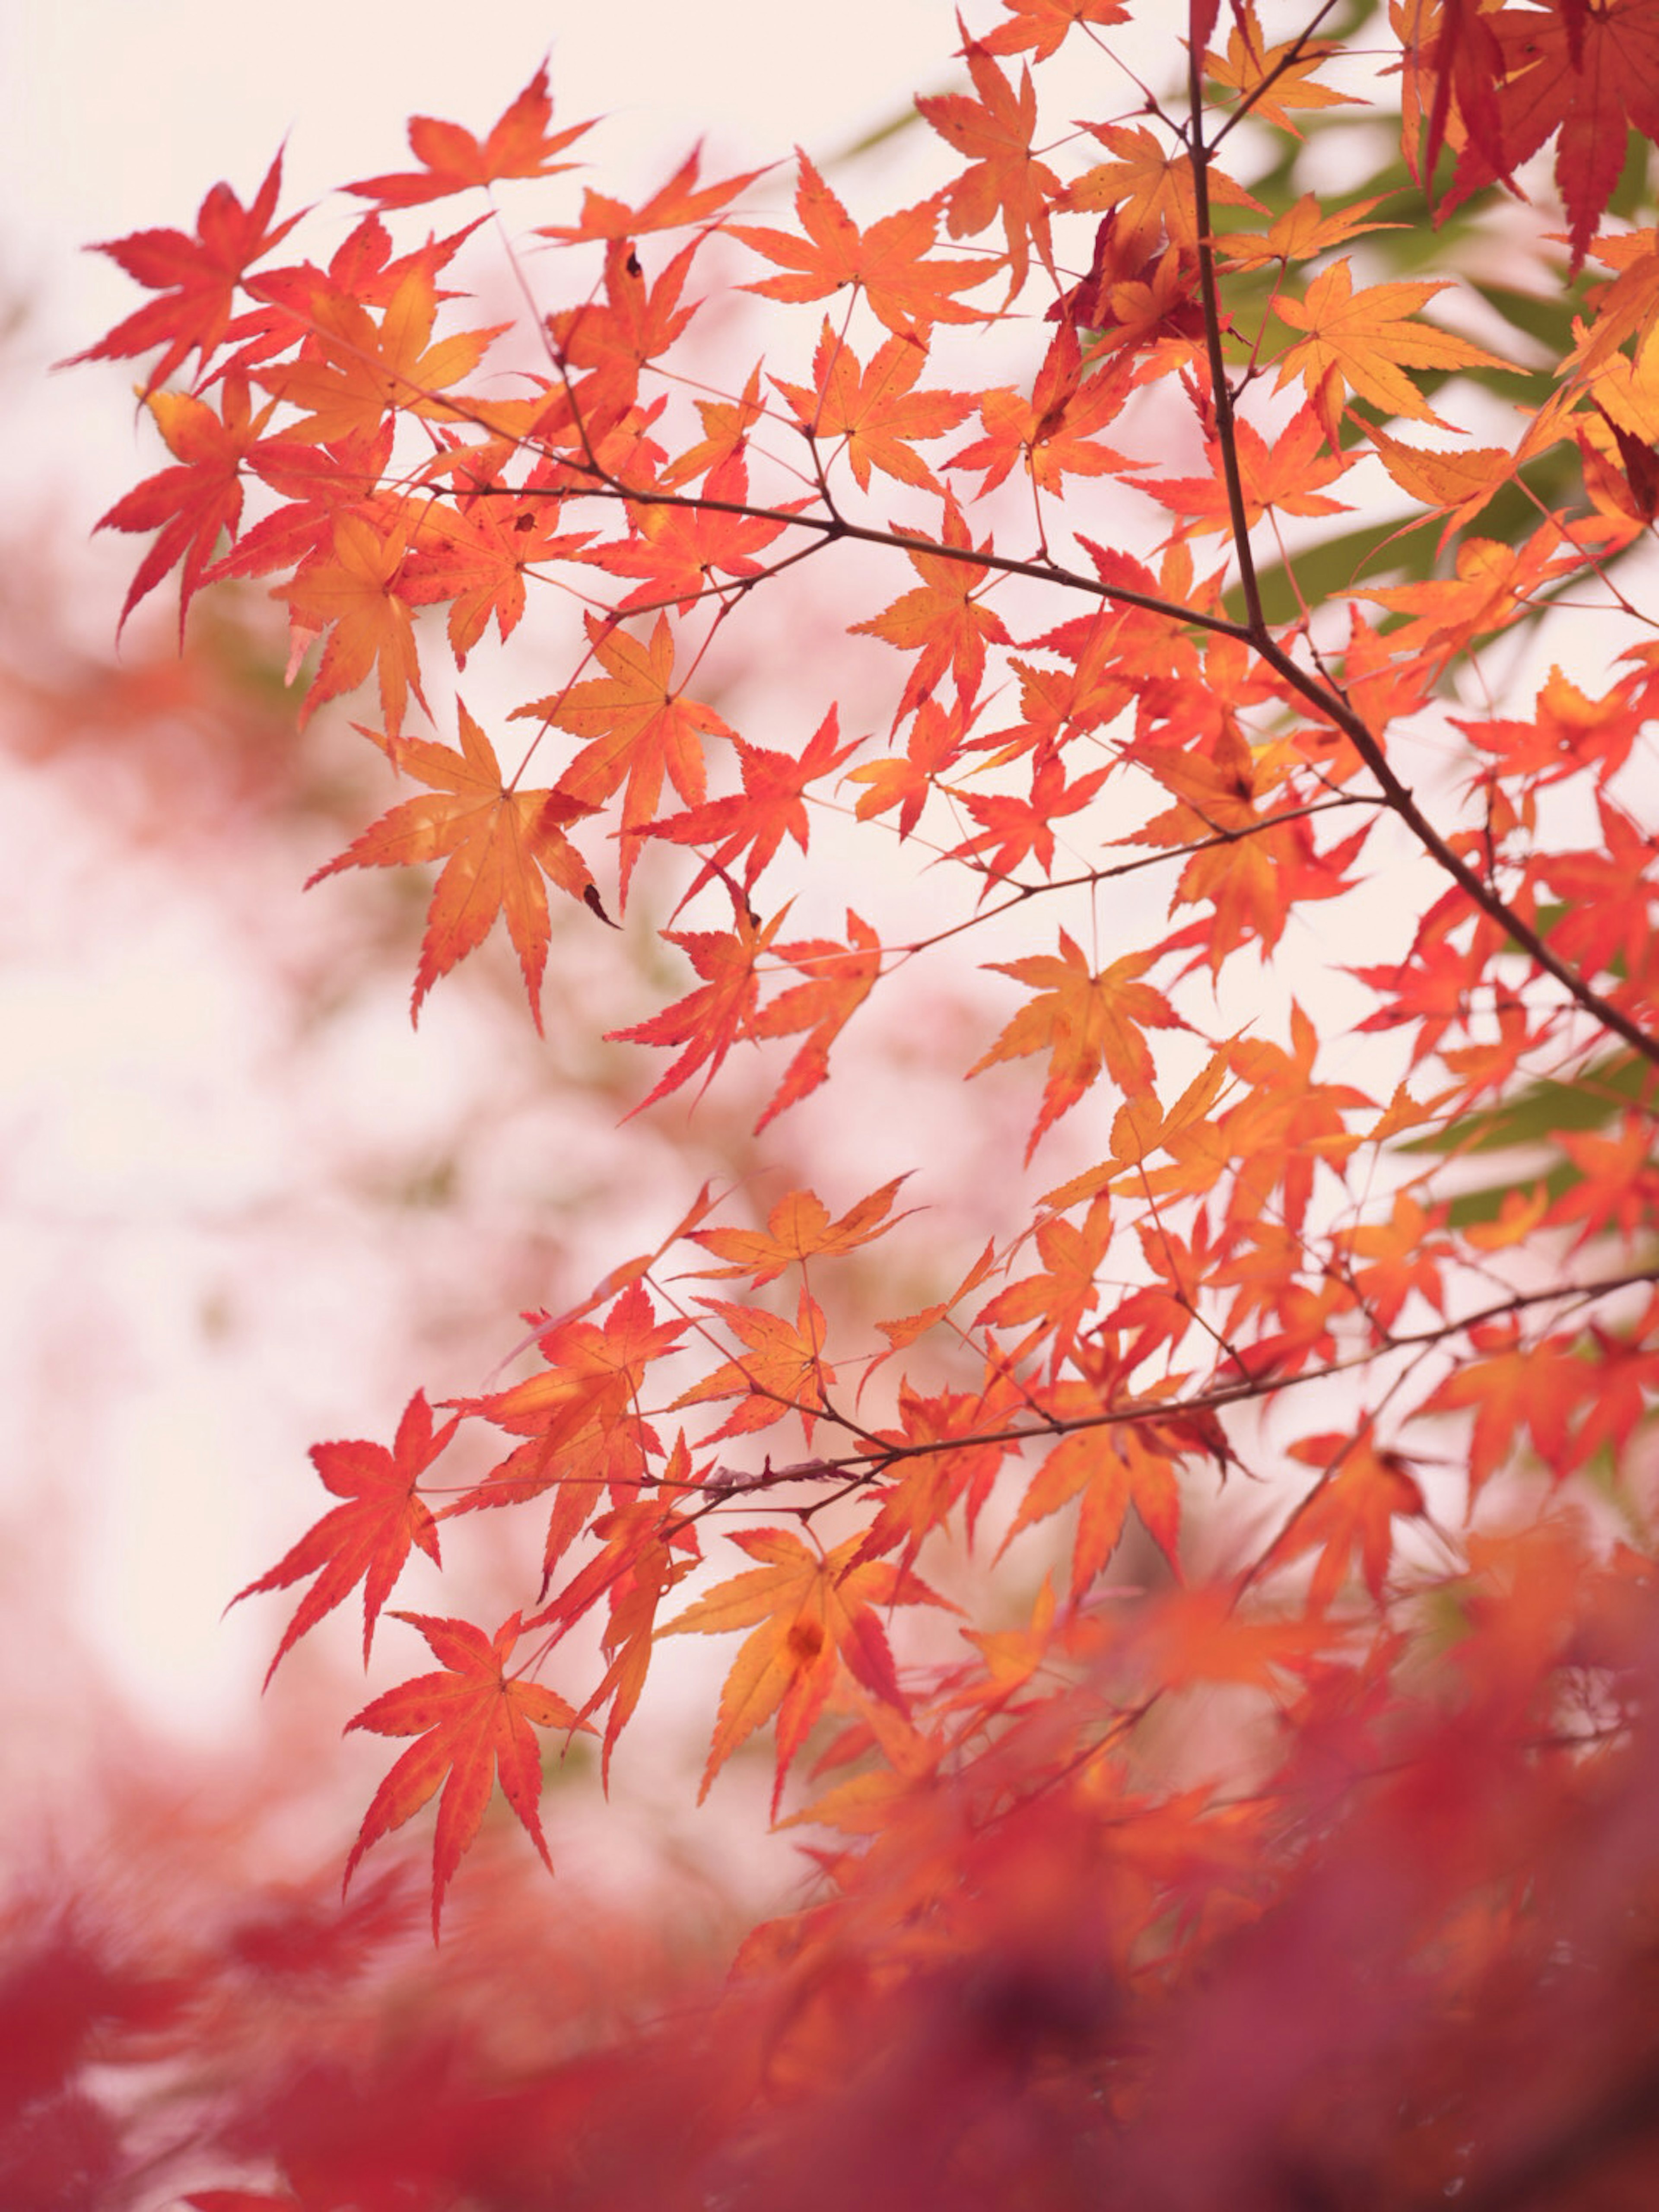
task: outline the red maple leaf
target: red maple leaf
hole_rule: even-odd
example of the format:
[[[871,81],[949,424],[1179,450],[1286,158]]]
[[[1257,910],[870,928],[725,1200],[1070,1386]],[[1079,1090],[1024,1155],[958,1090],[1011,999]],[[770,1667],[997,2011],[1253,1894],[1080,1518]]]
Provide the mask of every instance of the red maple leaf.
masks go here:
[[[423,171],[383,174],[347,186],[353,194],[376,200],[382,207],[412,207],[475,186],[487,186],[500,179],[545,178],[573,166],[551,161],[551,157],[592,127],[588,122],[551,132],[552,103],[548,94],[548,71],[545,63],[482,141],[460,125],[426,117],[412,118],[407,132],[410,148]]]
[[[684,951],[703,982],[678,1001],[640,1024],[606,1033],[607,1041],[628,1041],[661,1046],[682,1045],[685,1048],[633,1113],[638,1113],[681,1085],[696,1069],[707,1064],[704,1090],[738,1036],[745,1034],[758,999],[757,961],[770,945],[787,914],[787,906],[762,927],[752,922],[746,910],[738,913],[732,933],[662,933],[665,940]]]
[[[161,386],[194,347],[201,367],[233,330],[231,310],[236,289],[248,266],[273,247],[301,220],[298,213],[271,227],[281,182],[282,160],[279,153],[247,210],[226,183],[216,184],[202,202],[194,238],[171,228],[140,231],[97,246],[138,283],[161,293],[67,365],[88,360],[131,358],[160,343],[165,349],[145,380],[145,397]]]
[[[413,1678],[376,1698],[346,1723],[346,1729],[421,1739],[396,1761],[375,1793],[346,1863],[345,1885],[365,1852],[381,1837],[407,1821],[442,1786],[434,1841],[432,1899],[434,1940],[447,1887],[479,1828],[495,1778],[544,1863],[552,1869],[538,1815],[543,1762],[532,1727],[573,1729],[584,1725],[564,1698],[538,1684],[507,1677],[505,1666],[521,1633],[521,1615],[514,1611],[491,1639],[466,1621],[400,1612],[393,1614],[420,1630],[445,1669]]]
[[[543,226],[535,234],[564,244],[601,240],[617,242],[630,240],[649,232],[708,222],[765,170],[744,173],[708,185],[698,185],[701,145],[695,148],[665,185],[637,208],[588,188],[584,190],[580,221],[574,226]]]
[[[271,1571],[235,1595],[232,1605],[254,1594],[287,1587],[306,1575],[318,1575],[289,1623],[265,1676],[267,1686],[282,1658],[298,1639],[344,1599],[361,1577],[364,1583],[364,1665],[368,1665],[375,1621],[407,1559],[411,1543],[418,1545],[434,1563],[441,1563],[434,1516],[416,1490],[420,1476],[442,1453],[459,1425],[453,1418],[435,1432],[425,1394],[417,1391],[402,1415],[392,1450],[368,1441],[325,1443],[313,1447],[310,1457],[326,1489],[346,1502],[325,1514]]]
[[[680,902],[681,907],[715,875],[726,873],[747,848],[742,885],[747,892],[775,854],[786,833],[805,852],[809,846],[809,827],[805,796],[808,785],[831,772],[864,742],[860,738],[837,748],[837,712],[833,705],[799,757],[736,740],[744,789],[652,824],[653,835],[679,843],[699,846],[719,844]]]
[[[180,465],[161,471],[129,492],[101,517],[96,528],[158,532],[132,580],[118,623],[118,634],[137,603],[180,562],[179,638],[182,647],[186,612],[222,532],[234,536],[243,507],[240,467],[271,414],[273,403],[252,417],[247,380],[239,375],[225,379],[222,417],[204,402],[184,393],[151,390],[146,402],[168,448]]]

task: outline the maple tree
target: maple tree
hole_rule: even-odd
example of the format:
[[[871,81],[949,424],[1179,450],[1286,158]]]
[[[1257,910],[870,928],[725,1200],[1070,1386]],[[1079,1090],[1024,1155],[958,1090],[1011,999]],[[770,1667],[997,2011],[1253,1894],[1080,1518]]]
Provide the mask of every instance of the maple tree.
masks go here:
[[[755,1929],[696,2033],[623,2032],[611,2057],[450,2075],[443,2128],[398,2136],[393,2062],[325,2122],[244,2084],[242,2135],[269,2184],[197,2191],[203,2212],[360,2201],[462,2203],[1402,2205],[1641,2203],[1656,2172],[1654,1410],[1659,1373],[1653,1113],[1659,1095],[1651,528],[1659,499],[1659,247],[1645,143],[1659,134],[1653,0],[1294,9],[1193,0],[1151,91],[1114,58],[1133,0],[1011,0],[957,45],[968,88],[917,99],[937,181],[922,200],[863,222],[820,163],[703,180],[695,155],[638,205],[557,180],[588,126],[556,124],[544,67],[486,135],[417,118],[412,170],[348,185],[366,203],[326,263],[294,260],[274,166],[250,208],[217,185],[196,233],[141,232],[103,249],[156,295],[88,356],[132,361],[171,460],[103,518],[151,538],[123,616],[177,569],[181,600],[254,576],[287,608],[301,719],[351,693],[390,771],[420,784],[316,873],[438,863],[411,1011],[506,919],[536,1024],[562,946],[651,915],[676,984],[610,1037],[639,1055],[636,1115],[762,1067],[755,1176],[694,1196],[655,1244],[501,1333],[519,1380],[410,1396],[395,1438],[317,1447],[332,1506],[243,1597],[310,1578],[271,1665],[363,1584],[365,1644],[413,1628],[442,1665],[383,1689],[346,1726],[416,1739],[380,1782],[344,1872],[436,1797],[430,1923],[459,1893],[495,1784],[543,1856],[542,1763],[596,1732],[608,1778],[669,1638],[741,1636],[711,1711],[705,1794],[769,1734],[772,1813],[811,1837],[811,1901]],[[924,1109],[885,1116],[867,1191],[799,1182],[791,1125],[914,975],[960,1008],[959,1117],[1019,1102],[1023,1131],[951,1243]],[[501,1624],[386,1605],[411,1557],[483,1510],[521,1524],[521,1601]],[[443,275],[490,239],[532,302],[521,327],[474,324]],[[743,729],[732,670],[784,652],[793,728]],[[94,1974],[55,2083],[102,2021],[118,2046],[151,1997]],[[437,681],[445,661],[510,682],[490,731]]]

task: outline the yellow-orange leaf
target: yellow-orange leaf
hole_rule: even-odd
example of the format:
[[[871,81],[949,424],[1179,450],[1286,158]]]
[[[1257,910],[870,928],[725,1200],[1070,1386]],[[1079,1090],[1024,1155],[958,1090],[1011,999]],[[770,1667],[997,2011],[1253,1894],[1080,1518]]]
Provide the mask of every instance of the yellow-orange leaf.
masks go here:
[[[1051,1055],[1042,1104],[1024,1154],[1028,1162],[1045,1130],[1081,1097],[1103,1068],[1126,1093],[1150,1088],[1156,1072],[1144,1029],[1185,1026],[1161,992],[1138,980],[1156,957],[1152,953],[1126,956],[1097,974],[1091,971],[1081,950],[1062,929],[1058,956],[1038,956],[1007,963],[988,963],[997,971],[1035,988],[1038,994],[1012,1019],[991,1048],[968,1072],[969,1077],[998,1062],[1048,1049]]]
[[[1282,356],[1276,390],[1300,374],[1310,400],[1316,402],[1328,372],[1335,371],[1352,391],[1384,411],[1450,428],[1434,414],[1404,371],[1412,368],[1443,371],[1470,367],[1507,368],[1511,366],[1468,341],[1415,319],[1419,310],[1446,285],[1431,283],[1384,283],[1354,293],[1346,256],[1315,278],[1301,301],[1281,295],[1274,310],[1284,323],[1303,333]]]
[[[349,866],[413,865],[440,859],[446,862],[433,895],[412,999],[414,1018],[434,981],[479,945],[504,909],[538,1028],[541,1028],[539,994],[551,928],[543,875],[605,917],[586,863],[563,835],[562,825],[595,810],[584,801],[547,789],[518,792],[505,787],[495,750],[481,729],[458,700],[462,753],[426,741],[375,739],[433,792],[395,807],[309,879],[308,885]]]
[[[852,1564],[863,1539],[856,1534],[826,1555],[787,1529],[764,1528],[738,1533],[732,1540],[761,1565],[721,1583],[657,1633],[662,1635],[751,1629],[726,1680],[699,1798],[705,1796],[718,1770],[744,1740],[776,1713],[777,1766],[772,1807],[775,1816],[787,1768],[821,1711],[842,1662],[857,1682],[878,1699],[904,1712],[908,1708],[878,1612],[900,1603],[948,1604],[907,1570],[884,1559]]]

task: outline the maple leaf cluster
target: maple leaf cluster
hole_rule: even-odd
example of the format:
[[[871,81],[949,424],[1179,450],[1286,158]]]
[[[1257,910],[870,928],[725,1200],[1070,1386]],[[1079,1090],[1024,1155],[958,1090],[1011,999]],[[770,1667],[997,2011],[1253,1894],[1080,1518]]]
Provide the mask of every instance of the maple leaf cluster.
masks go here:
[[[1030,1139],[990,1194],[978,1257],[929,1245],[927,1127],[896,1127],[891,1175],[849,1204],[793,1185],[754,1215],[706,1188],[666,1237],[532,1326],[528,1375],[404,1414],[395,1443],[318,1446],[333,1507],[250,1594],[309,1581],[276,1659],[363,1584],[364,1649],[410,1556],[458,1516],[509,1510],[527,1526],[525,1601],[496,1627],[403,1609],[441,1668],[382,1692],[349,1725],[413,1739],[378,1789],[347,1867],[437,1796],[433,1928],[496,1781],[543,1856],[539,1749],[599,1732],[606,1773],[665,1636],[742,1636],[719,1698],[702,1788],[771,1731],[774,1813],[813,1830],[821,1901],[754,1934],[739,1969],[775,2008],[755,2106],[853,2080],[889,1992],[915,2065],[896,2114],[974,2070],[939,2055],[951,1960],[1024,1960],[975,2033],[1036,2039],[994,2154],[1011,2178],[1045,2113],[1078,2146],[1125,2130],[1122,2176],[1164,2174],[1192,2114],[1225,2105],[1224,2056],[1302,2003],[1323,1927],[1366,2002],[1345,2062],[1359,2075],[1427,1978],[1447,2020],[1495,2006],[1565,1822],[1634,1772],[1638,1630],[1610,1657],[1588,1622],[1650,1614],[1659,1322],[1659,941],[1650,732],[1659,695],[1644,562],[1659,491],[1659,234],[1639,156],[1659,130],[1651,0],[1492,10],[1439,0],[1334,22],[1193,0],[1184,82],[1125,122],[1111,40],[1127,0],[1006,0],[994,26],[959,33],[965,88],[920,98],[933,189],[866,221],[814,161],[704,181],[696,155],[638,204],[551,182],[587,125],[556,127],[544,68],[486,136],[417,118],[412,171],[349,185],[370,206],[324,265],[289,261],[276,164],[249,208],[216,186],[196,234],[141,233],[104,249],[157,295],[90,354],[152,360],[143,393],[172,458],[104,521],[153,535],[128,599],[260,576],[287,609],[301,716],[372,685],[370,743],[420,787],[319,871],[439,863],[413,1006],[506,919],[536,1020],[554,946],[672,896],[661,940],[695,981],[611,1040],[671,1055],[635,1112],[792,1042],[758,1115],[763,1132],[825,1085],[848,1029],[913,965],[945,978],[975,932],[1016,957],[981,962],[964,1102],[1022,1099]],[[830,654],[794,731],[734,727],[714,671],[788,652],[789,578],[850,573],[881,712],[847,714]],[[1462,2184],[1483,2085],[1425,2045],[1390,2203]],[[437,662],[511,653],[532,631],[561,668],[490,735],[456,702],[455,740],[418,734]],[[443,280],[489,237],[536,303],[511,371]],[[1354,198],[1306,185],[1307,155],[1383,115],[1401,152]],[[765,357],[714,382],[702,332],[735,283],[771,332]],[[812,842],[830,816],[871,855],[853,908]],[[881,920],[909,867],[930,871],[926,934]],[[1525,1816],[1510,1827],[1454,1769],[1471,1746]],[[1252,2157],[1301,2174],[1288,2091]],[[1540,681],[1523,657],[1571,608],[1595,611]],[[922,2130],[905,2170],[923,2195],[958,2153]],[[404,238],[399,216],[458,201],[455,229]],[[445,1457],[461,1432],[495,1456],[473,1480]],[[1359,2203],[1322,2169],[1295,2202]],[[1483,223],[1524,277],[1490,278]],[[533,189],[531,253],[505,222]]]

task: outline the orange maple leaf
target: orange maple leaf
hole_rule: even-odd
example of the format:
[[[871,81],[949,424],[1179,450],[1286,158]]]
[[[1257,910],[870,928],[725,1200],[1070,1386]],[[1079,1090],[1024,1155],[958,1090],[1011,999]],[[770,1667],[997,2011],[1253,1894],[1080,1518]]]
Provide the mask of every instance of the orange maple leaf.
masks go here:
[[[803,1265],[810,1258],[840,1255],[887,1233],[904,1215],[888,1220],[893,1200],[906,1177],[900,1175],[869,1194],[834,1221],[821,1200],[811,1191],[791,1191],[772,1208],[765,1231],[720,1228],[691,1231],[690,1238],[732,1266],[702,1272],[708,1277],[724,1279],[747,1276],[757,1289],[770,1282],[792,1265]]]
[[[326,629],[331,631],[296,719],[301,728],[325,700],[354,689],[377,669],[383,721],[389,738],[398,738],[410,690],[425,708],[410,608],[397,589],[408,550],[412,517],[399,507],[383,532],[364,511],[337,514],[330,527],[330,550],[305,561],[289,583],[274,587],[272,595],[289,602],[293,648],[289,678],[311,641]]]
[[[720,1766],[746,1738],[776,1713],[777,1767],[771,1808],[775,1818],[789,1766],[822,1710],[842,1662],[866,1692],[903,1713],[908,1711],[878,1613],[897,1604],[947,1604],[909,1571],[883,1560],[853,1564],[862,1538],[856,1534],[826,1555],[789,1530],[764,1528],[735,1534],[733,1540],[761,1565],[722,1583],[658,1632],[659,1636],[680,1633],[718,1633],[751,1627],[726,1681],[698,1799],[702,1802]]]
[[[432,1902],[435,1940],[445,1890],[477,1832],[495,1779],[549,1869],[552,1869],[538,1814],[543,1761],[532,1728],[586,1728],[564,1698],[538,1684],[508,1678],[505,1668],[521,1632],[521,1614],[512,1613],[491,1639],[467,1621],[399,1612],[392,1616],[407,1621],[422,1633],[444,1670],[410,1679],[373,1701],[346,1723],[346,1729],[420,1739],[396,1761],[378,1788],[346,1862],[344,1886],[366,1851],[381,1837],[409,1820],[442,1785],[434,1840]]]
[[[787,960],[809,980],[787,988],[751,1015],[748,1033],[757,1040],[809,1032],[756,1124],[757,1135],[788,1107],[812,1092],[827,1077],[830,1047],[858,1007],[865,1001],[882,972],[883,948],[878,934],[849,908],[845,915],[849,942],[844,945],[830,939],[793,940],[775,947],[779,957]]]
[[[586,864],[564,836],[562,825],[595,811],[590,803],[550,789],[517,791],[505,787],[493,745],[458,699],[461,752],[423,740],[391,738],[365,731],[401,767],[433,787],[431,793],[396,805],[307,881],[307,887],[349,866],[409,866],[442,859],[446,863],[434,890],[411,1000],[414,1019],[434,981],[480,945],[503,909],[538,1032],[541,1027],[540,988],[551,932],[543,875],[606,920]]]
[[[1253,0],[1236,5],[1225,56],[1206,54],[1206,72],[1211,82],[1232,92],[1255,116],[1300,137],[1286,111],[1324,108],[1337,105],[1364,105],[1353,96],[1309,82],[1313,71],[1337,49],[1330,43],[1302,38],[1268,47],[1265,45]]]
[[[393,410],[434,419],[453,418],[456,410],[436,396],[471,373],[493,340],[507,324],[453,334],[432,343],[438,298],[431,275],[416,264],[403,277],[378,324],[356,298],[328,287],[313,297],[307,348],[299,361],[260,372],[257,380],[268,392],[301,411],[302,420],[287,428],[287,435],[309,443],[329,444],[353,436],[372,435]]]
[[[738,451],[708,472],[702,491],[708,506],[695,501],[651,503],[629,508],[635,534],[624,542],[598,547],[590,556],[594,564],[615,574],[642,580],[617,605],[617,614],[675,602],[683,614],[703,597],[731,589],[719,576],[747,582],[764,573],[755,556],[778,537],[786,526],[783,517],[805,502],[787,502],[779,513],[770,516],[732,512],[748,502],[747,465]]]
[[[1073,27],[1110,25],[1128,20],[1128,9],[1122,0],[1000,0],[1012,19],[997,24],[980,43],[987,53],[1003,55],[1030,50],[1039,62],[1052,57]]]
[[[1178,1538],[1182,1503],[1174,1465],[1169,1456],[1143,1438],[1132,1424],[1080,1430],[1064,1437],[1046,1456],[1032,1480],[1003,1547],[1025,1527],[1055,1512],[1081,1492],[1082,1503],[1073,1547],[1072,1596],[1078,1600],[1107,1565],[1121,1537],[1131,1504],[1179,1578]]]
[[[523,617],[526,599],[525,574],[544,564],[572,557],[592,541],[592,532],[558,533],[559,501],[542,496],[518,503],[509,499],[481,496],[457,507],[437,502],[422,520],[416,547],[406,558],[399,580],[401,595],[412,605],[448,600],[447,633],[458,668],[465,668],[467,656],[495,617],[499,636],[505,641]]]
[[[511,719],[536,717],[589,741],[559,778],[559,790],[597,809],[625,781],[628,787],[622,812],[621,881],[623,903],[641,842],[659,803],[665,775],[690,807],[701,805],[707,791],[702,739],[713,735],[735,741],[736,732],[713,708],[689,696],[674,684],[675,641],[665,613],[659,615],[648,642],[590,615],[586,623],[593,656],[606,673],[515,709]]]
[[[1236,449],[1247,527],[1254,527],[1269,511],[1310,517],[1350,512],[1348,505],[1324,495],[1321,488],[1341,477],[1352,463],[1328,447],[1323,428],[1311,406],[1304,404],[1270,444],[1253,425],[1241,418],[1235,422]],[[1219,445],[1212,438],[1206,447],[1214,467],[1205,477],[1182,479],[1137,479],[1135,486],[1175,513],[1188,519],[1198,534],[1231,528],[1231,507]]]
[[[382,174],[345,187],[355,195],[375,200],[383,208],[415,206],[476,186],[486,187],[501,179],[546,178],[573,165],[554,162],[550,157],[593,127],[586,122],[553,133],[545,63],[481,142],[461,125],[423,116],[412,118],[407,130],[410,150],[422,165],[422,171]]]
[[[856,355],[826,317],[814,357],[811,388],[772,377],[773,385],[788,400],[803,429],[811,440],[838,438],[860,489],[868,490],[872,466],[903,483],[943,495],[943,486],[913,448],[913,441],[937,439],[961,422],[972,410],[973,401],[966,393],[913,388],[927,360],[927,348],[916,339],[895,336],[887,339],[862,369]]]
[[[821,1356],[827,1323],[822,1309],[803,1285],[794,1322],[764,1310],[702,1296],[696,1303],[720,1315],[746,1349],[676,1399],[672,1409],[737,1395],[742,1401],[707,1441],[710,1442],[772,1425],[793,1412],[799,1418],[809,1448],[815,1419],[824,1407],[827,1387],[836,1380],[835,1370]]]
[[[1000,215],[1008,255],[1011,298],[1024,285],[1032,246],[1051,278],[1054,275],[1048,206],[1061,190],[1059,177],[1031,151],[1036,120],[1036,100],[1029,66],[1024,64],[1018,94],[987,48],[969,36],[958,14],[964,55],[977,100],[959,94],[916,97],[916,110],[948,143],[969,158],[970,165],[945,193],[950,232],[956,238],[977,234]]]
[[[1393,1549],[1393,1519],[1423,1516],[1427,1508],[1423,1492],[1400,1453],[1378,1448],[1368,1435],[1332,1432],[1305,1438],[1289,1447],[1292,1457],[1326,1470],[1318,1486],[1302,1503],[1263,1559],[1283,1562],[1320,1547],[1310,1592],[1310,1611],[1322,1613],[1340,1589],[1355,1556],[1372,1598],[1380,1600]]]
[[[787,914],[787,906],[758,927],[745,911],[738,913],[732,933],[662,933],[664,940],[684,950],[704,982],[678,1001],[639,1024],[605,1034],[608,1041],[628,1041],[663,1046],[684,1045],[682,1053],[633,1114],[640,1112],[683,1084],[692,1073],[708,1062],[704,1090],[738,1036],[746,1033],[759,996],[758,959],[770,945]]]
[[[934,699],[927,698],[921,702],[911,727],[904,757],[891,757],[849,769],[847,779],[869,786],[855,803],[856,819],[871,819],[896,805],[900,809],[898,834],[901,842],[914,830],[939,772],[956,759],[963,732],[961,712],[947,714]]]
[[[285,1652],[345,1597],[361,1577],[364,1583],[363,1662],[368,1664],[376,1618],[406,1563],[411,1542],[440,1564],[439,1541],[434,1516],[416,1490],[419,1477],[442,1453],[457,1430],[458,1419],[452,1419],[434,1433],[430,1409],[422,1392],[416,1391],[403,1413],[392,1451],[368,1441],[325,1443],[312,1447],[310,1457],[326,1489],[345,1501],[325,1515],[273,1569],[235,1595],[232,1605],[259,1592],[285,1588],[306,1575],[318,1575],[288,1625],[264,1679],[267,1686]]]
[[[678,903],[682,907],[715,875],[725,875],[747,848],[742,882],[746,894],[775,854],[786,833],[805,852],[810,835],[805,801],[806,786],[831,772],[864,742],[857,738],[837,748],[837,712],[833,704],[800,756],[753,745],[736,738],[743,790],[651,824],[653,835],[684,845],[719,844]]]
[[[1097,441],[1092,433],[1116,418],[1130,392],[1131,377],[1127,355],[1119,355],[1107,370],[1084,379],[1077,331],[1068,319],[1061,324],[1038,371],[1029,401],[1015,390],[1000,388],[986,392],[980,399],[980,421],[986,434],[946,458],[945,467],[985,469],[978,498],[1000,484],[1017,464],[1023,464],[1037,488],[1060,496],[1066,473],[1096,477],[1129,465],[1123,456]]]
[[[637,1279],[625,1284],[602,1326],[569,1316],[550,1326],[536,1339],[547,1367],[503,1391],[460,1405],[463,1413],[479,1413],[507,1433],[527,1438],[473,1487],[442,1510],[440,1519],[526,1502],[556,1489],[543,1549],[543,1595],[556,1563],[590,1522],[604,1488],[621,1504],[647,1480],[650,1458],[661,1449],[656,1432],[639,1411],[649,1367],[672,1350],[691,1322],[678,1318],[659,1322],[650,1298]],[[559,1617],[560,1600],[544,1618]]]
[[[795,210],[806,238],[801,240],[774,228],[729,224],[728,234],[789,273],[759,280],[743,289],[780,301],[799,302],[819,300],[850,283],[863,290],[875,315],[896,335],[924,338],[933,323],[981,321],[982,315],[951,295],[981,283],[989,271],[981,260],[929,258],[938,230],[939,201],[935,198],[884,217],[861,233],[805,154],[800,152]]]
[[[653,231],[707,223],[766,171],[761,169],[731,176],[716,184],[698,185],[702,148],[696,147],[664,185],[636,208],[589,188],[584,189],[580,220],[574,226],[539,226],[535,234],[566,244],[601,240],[616,242],[630,240]]]
[[[1314,279],[1301,301],[1280,293],[1274,311],[1285,325],[1305,334],[1294,341],[1279,362],[1278,391],[1300,374],[1310,402],[1319,409],[1334,447],[1343,383],[1388,415],[1426,421],[1444,430],[1452,427],[1436,416],[1403,369],[1407,368],[1445,370],[1481,366],[1514,370],[1512,365],[1458,337],[1414,319],[1419,309],[1447,285],[1435,283],[1383,283],[1353,293],[1348,258],[1343,256]]]
[[[1059,957],[1041,955],[1010,963],[987,963],[994,970],[1036,989],[1038,994],[1007,1024],[996,1042],[968,1072],[969,1077],[996,1063],[1047,1049],[1051,1055],[1042,1107],[1024,1153],[1028,1163],[1045,1130],[1080,1098],[1104,1067],[1121,1090],[1130,1094],[1151,1088],[1156,1071],[1143,1029],[1186,1026],[1162,994],[1139,980],[1157,955],[1129,954],[1095,974],[1077,944],[1061,930]]]
[[[870,635],[921,656],[908,677],[894,720],[894,727],[927,696],[948,668],[951,672],[962,706],[970,703],[983,674],[987,645],[1013,642],[1000,617],[973,597],[990,572],[975,561],[941,556],[918,547],[907,555],[923,583],[899,598],[874,617],[850,626],[853,634]],[[941,541],[961,554],[969,550],[973,541],[954,495],[947,492]]]

